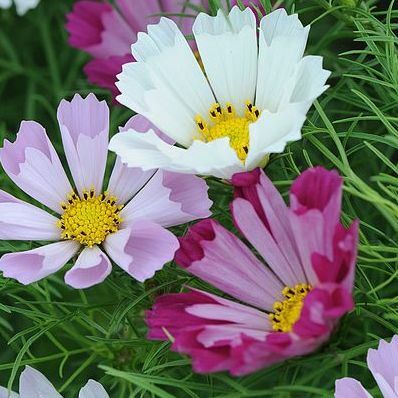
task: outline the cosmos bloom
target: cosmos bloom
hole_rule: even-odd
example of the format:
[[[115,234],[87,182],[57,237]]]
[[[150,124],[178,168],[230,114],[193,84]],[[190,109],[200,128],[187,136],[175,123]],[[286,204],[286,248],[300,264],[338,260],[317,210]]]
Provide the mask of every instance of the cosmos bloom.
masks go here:
[[[23,15],[29,10],[34,8],[39,4],[40,0],[0,0],[0,8],[10,8],[13,3],[15,4],[17,13],[21,16]]]
[[[214,220],[205,220],[191,227],[187,235],[180,239],[181,248],[176,253],[176,262],[189,272],[209,283],[231,297],[225,298],[200,290],[192,289],[187,293],[169,294],[159,297],[147,315],[150,339],[172,340],[172,350],[191,355],[195,372],[205,373],[228,370],[232,375],[242,375],[294,356],[306,354],[314,350],[327,340],[342,315],[353,308],[352,295],[358,235],[357,222],[347,229],[340,224],[342,181],[337,172],[317,167],[304,172],[291,187],[289,209],[271,182],[260,169],[234,175],[232,181],[235,186],[235,198],[231,205],[235,225],[268,266],[263,264],[244,243]]]
[[[100,102],[91,93],[86,99],[76,95],[71,102],[63,100],[58,109],[58,118],[64,150],[75,185],[71,184],[43,127],[34,121],[23,121],[14,144],[6,141],[0,152],[0,160],[4,170],[15,184],[33,198],[51,210],[51,213],[16,198],[0,189],[0,240],[56,241],[28,251],[5,254],[0,260],[0,269],[6,277],[14,278],[24,284],[35,282],[61,269],[73,256],[78,255],[73,267],[65,275],[65,282],[75,288],[86,288],[103,281],[111,272],[111,259],[134,278],[142,282],[149,278],[166,263],[172,259],[179,245],[177,238],[165,228],[209,216],[211,203],[207,195],[207,185],[202,179],[155,170],[145,172],[139,169],[126,168],[117,158],[107,188],[103,189],[104,173],[106,168],[109,124],[109,109],[104,101]],[[134,126],[140,130],[147,128],[146,121],[138,116],[128,121],[127,128]]]
[[[375,379],[382,393],[384,398],[398,398],[398,386],[397,382],[398,378],[398,365],[397,361],[398,353],[398,337],[396,334],[388,344],[385,340],[380,340],[379,345],[377,349],[369,349],[367,357],[367,364]],[[335,398],[373,398],[364,388],[360,382],[352,378],[347,377],[337,380],[336,383]]]
[[[154,0],[116,0],[116,6],[109,3],[90,0],[79,0],[74,4],[73,11],[67,15],[67,21],[66,28],[69,33],[69,44],[90,54],[94,58],[85,66],[84,70],[90,82],[111,91],[115,97],[119,92],[115,85],[116,77],[122,70],[122,65],[135,60],[131,54],[131,44],[137,40],[138,32],[145,31],[147,25],[159,22],[160,14],[169,14],[171,19],[175,21],[181,29],[184,35],[192,34],[192,25],[198,9],[208,10],[208,0],[168,0],[164,1]],[[254,4],[262,12],[259,0],[243,0],[244,5]],[[231,4],[236,4],[236,0],[232,0]]]
[[[299,140],[307,112],[316,98],[326,90],[325,82],[330,73],[322,68],[322,56],[303,56],[310,27],[303,27],[297,15],[288,16],[283,8],[275,11],[261,19],[258,49],[256,17],[249,7],[242,11],[235,6],[228,16],[220,10],[215,18],[201,12],[194,22],[193,32],[205,70],[204,74],[186,40],[173,21],[163,17],[158,25],[148,25],[148,33],[139,35],[136,43],[131,46],[136,61],[123,66],[117,85],[122,94],[117,97],[119,102],[147,118],[180,146],[167,145],[152,132],[145,135],[136,134],[133,130],[116,135],[111,141],[110,149],[116,152],[128,165],[148,169],[156,167],[180,172],[214,176],[229,179],[234,173],[253,169],[265,163],[269,154],[282,152],[287,142]]]
[[[0,398],[33,398],[37,397],[54,398],[63,398],[55,389],[48,379],[38,371],[28,366],[25,369],[21,374],[19,382],[19,394],[12,392],[9,394],[7,389],[3,387],[0,387]],[[109,396],[101,384],[93,380],[89,380],[87,384],[80,390],[79,398],[109,398]]]

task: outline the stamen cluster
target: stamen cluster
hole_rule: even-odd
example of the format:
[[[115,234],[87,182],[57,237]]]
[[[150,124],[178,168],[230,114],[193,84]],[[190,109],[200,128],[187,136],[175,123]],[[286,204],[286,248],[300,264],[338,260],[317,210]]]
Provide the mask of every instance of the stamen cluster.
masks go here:
[[[304,300],[307,295],[312,289],[311,285],[305,284],[298,284],[294,287],[285,287],[281,292],[286,299],[281,302],[279,300],[273,304],[274,312],[269,314],[269,318],[271,322],[274,331],[283,332],[290,332],[297,321],[300,317],[302,309],[304,304]]]
[[[62,203],[61,205],[64,212],[61,218],[58,222],[58,226],[62,229],[61,238],[68,240],[74,240],[83,245],[90,247],[103,242],[108,234],[113,233],[117,231],[122,220],[119,214],[124,205],[118,205],[116,196],[110,196],[108,192],[105,192],[96,197],[94,188],[83,192],[83,198],[81,198],[73,191],[68,197],[68,202]]]
[[[260,112],[249,100],[246,104],[245,116],[240,117],[236,112],[231,103],[227,103],[224,109],[220,104],[216,103],[211,107],[209,113],[211,123],[207,123],[200,115],[196,116],[195,120],[198,126],[201,140],[208,142],[225,137],[229,137],[230,141],[230,145],[236,152],[240,160],[244,162],[247,156],[249,145],[249,125],[257,120],[260,116]]]

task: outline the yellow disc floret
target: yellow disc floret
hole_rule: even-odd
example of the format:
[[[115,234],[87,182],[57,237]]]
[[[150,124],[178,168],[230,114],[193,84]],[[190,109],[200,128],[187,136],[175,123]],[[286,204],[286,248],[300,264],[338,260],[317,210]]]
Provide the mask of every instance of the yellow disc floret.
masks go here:
[[[210,117],[210,123],[206,122],[199,114],[195,120],[198,126],[200,135],[198,138],[206,142],[209,142],[220,138],[229,137],[230,141],[230,146],[236,151],[237,155],[243,163],[246,159],[249,148],[249,125],[254,122],[259,118],[260,114],[259,110],[250,102],[246,102],[246,108],[244,116],[238,116],[232,104],[227,103],[224,109],[219,103],[214,104],[210,109],[209,113]]]
[[[108,192],[103,193],[96,197],[94,189],[83,191],[82,199],[73,191],[68,197],[67,202],[61,204],[64,211],[57,225],[62,230],[61,235],[61,239],[74,240],[85,246],[91,247],[96,244],[101,244],[105,239],[108,234],[113,233],[117,231],[122,220],[119,214],[124,205],[118,205],[116,197],[110,196]]]
[[[294,287],[286,287],[282,290],[282,294],[286,299],[280,302],[278,301],[273,304],[274,312],[269,314],[269,317],[274,331],[285,332],[290,332],[297,321],[299,320],[304,303],[305,298],[312,288],[309,284],[298,284]]]

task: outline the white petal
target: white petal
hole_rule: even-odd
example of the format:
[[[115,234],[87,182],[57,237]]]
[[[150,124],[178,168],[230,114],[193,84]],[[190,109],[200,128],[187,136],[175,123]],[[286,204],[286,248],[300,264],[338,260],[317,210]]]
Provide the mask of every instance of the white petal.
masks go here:
[[[34,8],[39,4],[40,0],[14,0],[15,2],[18,15],[24,15],[29,9],[33,9]]]
[[[27,366],[21,375],[20,380],[20,386],[19,390],[21,398],[62,398],[62,396],[57,392],[53,386],[46,377],[36,370],[28,366]]]
[[[0,388],[0,398],[19,398],[19,396],[18,394],[13,392],[9,392],[7,388],[1,387]],[[2,8],[2,5],[1,0],[0,1],[0,8]]]
[[[267,111],[263,111],[257,122],[250,125],[250,142],[248,155],[246,161],[246,169],[252,169],[260,165],[266,155],[270,153],[282,153],[287,143],[287,142],[301,139],[301,129],[305,120],[305,115],[299,112],[292,107],[289,107],[282,111],[275,113],[271,113]]]
[[[218,102],[224,105],[228,102],[232,103],[238,112],[243,112],[247,100],[253,102],[255,92],[257,76],[257,44],[256,19],[251,9],[247,7],[243,12],[235,5],[229,15],[225,15],[223,10],[219,10],[216,17],[201,13],[196,19],[193,30],[201,58],[205,67],[206,73]]]
[[[79,394],[79,398],[109,398],[109,396],[103,386],[99,383],[93,380],[89,380],[87,384],[81,389]]]
[[[0,8],[6,9],[7,8],[11,7],[12,3],[12,1],[10,0],[0,0]]]
[[[184,146],[188,147],[197,131],[195,116],[199,114],[205,115],[215,100],[207,81],[186,40],[173,21],[166,18],[161,18],[160,24],[148,26],[148,34],[142,33],[138,34],[138,40],[132,47],[132,52],[137,62],[124,65],[122,73],[118,75],[119,81],[116,85],[122,94],[116,99],[121,103],[143,115],[167,135]]]
[[[123,162],[127,163],[131,167],[140,167],[146,170],[156,168],[160,168],[165,170],[183,173],[205,175],[212,175],[216,177],[229,179],[234,173],[245,170],[243,165],[238,158],[234,150],[230,147],[228,138],[217,139],[208,143],[196,140],[193,143],[188,149],[184,149],[173,146],[166,143],[162,140],[151,130],[146,134],[141,134],[130,130],[130,131],[117,134],[112,138],[109,148],[120,156]]]
[[[259,48],[259,63],[258,68],[259,72],[257,84],[256,99],[256,106],[262,110],[266,109],[274,112],[278,110],[286,85],[289,80],[295,73],[296,68],[304,53],[309,31],[309,26],[304,28],[296,15],[288,16],[283,8],[275,11],[263,18],[260,25]]]

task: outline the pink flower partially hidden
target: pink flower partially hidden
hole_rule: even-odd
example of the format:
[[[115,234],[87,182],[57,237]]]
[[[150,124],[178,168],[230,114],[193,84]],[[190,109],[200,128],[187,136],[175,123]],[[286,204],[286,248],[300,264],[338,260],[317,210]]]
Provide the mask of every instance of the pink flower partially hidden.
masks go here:
[[[33,368],[26,366],[25,370],[21,374],[19,381],[19,394],[13,392],[9,392],[5,387],[0,387],[0,398],[62,398],[62,397],[46,377],[41,373]],[[90,379],[84,387],[80,389],[79,398],[109,398],[109,395],[101,384],[95,381]]]
[[[208,0],[167,0],[163,1],[155,0],[115,0],[115,6],[105,1],[87,0],[79,0],[74,4],[73,11],[67,14],[66,28],[69,33],[69,44],[90,54],[94,58],[83,68],[91,83],[110,90],[113,96],[117,96],[119,92],[115,85],[116,77],[122,70],[122,65],[133,61],[130,45],[137,41],[138,32],[146,31],[147,25],[158,23],[161,15],[167,15],[177,23],[185,35],[191,34],[194,19],[199,10],[208,11]],[[254,6],[259,10],[263,11],[260,0],[243,0],[243,6]],[[231,0],[231,6],[236,5],[238,0]]]
[[[357,221],[347,230],[340,224],[342,180],[336,172],[317,167],[306,171],[294,182],[290,194],[290,209],[261,169],[234,175],[232,181],[235,187],[235,197],[231,207],[236,226],[256,251],[267,262],[266,267],[244,243],[214,220],[205,220],[191,227],[187,235],[180,239],[181,247],[176,254],[176,262],[193,274],[214,286],[232,298],[228,299],[203,291],[193,289],[187,293],[164,295],[157,299],[152,310],[146,313],[150,339],[173,340],[172,350],[191,355],[195,372],[205,373],[228,370],[232,375],[242,375],[294,356],[306,354],[314,350],[327,340],[341,316],[353,308],[352,292],[355,268],[358,233]]]
[[[397,360],[398,356],[398,337],[396,334],[388,344],[385,340],[381,340],[377,349],[369,349],[367,357],[367,364],[375,379],[384,398],[398,398],[398,364]],[[336,381],[335,398],[373,398],[365,389],[360,382],[352,378],[346,377]]]
[[[177,238],[165,228],[209,216],[211,203],[208,197],[206,183],[200,178],[157,170],[145,171],[127,167],[117,158],[106,190],[103,185],[107,160],[109,133],[109,110],[105,102],[90,94],[85,99],[76,94],[71,102],[62,100],[57,113],[65,155],[75,184],[70,183],[58,156],[43,127],[34,121],[22,121],[15,143],[5,141],[0,153],[1,164],[11,180],[30,196],[53,212],[48,212],[18,199],[0,189],[0,240],[49,241],[55,242],[28,251],[5,254],[0,260],[0,269],[5,277],[14,278],[24,284],[30,284],[58,271],[74,256],[78,255],[74,265],[65,275],[65,282],[76,288],[86,288],[102,282],[111,272],[111,259],[125,271],[140,282],[149,278],[166,263],[172,260],[179,245]],[[124,128],[136,127],[140,132],[147,127],[148,122],[140,116],[134,116]]]

